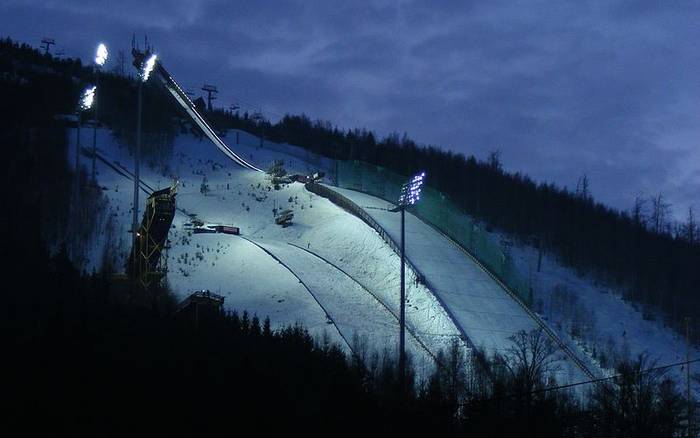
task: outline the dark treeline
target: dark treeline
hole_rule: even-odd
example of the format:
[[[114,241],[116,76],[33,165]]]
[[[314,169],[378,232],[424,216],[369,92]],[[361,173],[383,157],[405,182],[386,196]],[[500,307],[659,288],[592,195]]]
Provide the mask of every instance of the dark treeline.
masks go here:
[[[4,370],[9,377],[3,386],[3,395],[12,402],[4,409],[5,426],[32,436],[42,431],[51,436],[131,436],[149,433],[161,435],[201,435],[253,430],[261,434],[297,431],[312,435],[343,435],[382,436],[404,433],[455,436],[622,437],[682,437],[686,405],[672,382],[659,374],[639,373],[650,366],[644,357],[620,364],[621,378],[589,390],[590,403],[581,404],[572,392],[542,390],[556,383],[549,379],[554,348],[540,331],[517,336],[510,351],[468,367],[456,348],[440,355],[441,364],[431,378],[401,398],[398,387],[395,361],[390,356],[374,354],[370,360],[349,360],[338,347],[313,340],[301,326],[270,330],[269,321],[236,312],[200,320],[196,327],[189,318],[178,317],[173,299],[165,289],[148,293],[112,282],[107,275],[81,275],[72,265],[64,249],[50,256],[34,232],[14,233],[3,242],[16,257],[7,266],[23,283],[6,292],[0,310]]]
[[[241,115],[219,112],[211,115],[220,127],[245,129],[274,141],[291,143],[336,159],[356,159],[386,167],[400,174],[408,175],[419,170],[427,171],[430,185],[447,194],[469,214],[493,226],[512,234],[522,241],[541,246],[556,255],[560,262],[582,273],[591,273],[608,284],[622,288],[628,298],[642,305],[648,318],[653,310],[661,310],[665,323],[679,330],[684,330],[683,318],[691,315],[695,340],[700,339],[700,269],[700,231],[691,210],[685,223],[673,225],[669,218],[668,206],[660,195],[648,200],[637,199],[630,212],[618,211],[596,202],[590,196],[588,179],[584,176],[575,192],[560,188],[551,183],[535,183],[527,175],[503,171],[497,151],[483,161],[434,147],[421,147],[405,136],[390,135],[380,140],[368,130],[341,130],[327,122],[311,120],[304,116],[286,116],[277,123],[256,119],[247,114]]]
[[[0,97],[0,145],[3,151],[3,192],[8,192],[3,198],[11,224],[26,224],[42,230],[43,236],[51,242],[64,238],[71,216],[69,211],[71,197],[76,181],[75,174],[68,164],[65,123],[56,119],[55,115],[68,113],[77,106],[78,90],[72,81],[70,73],[80,66],[78,61],[59,61],[43,56],[28,46],[21,46],[4,39],[0,43]],[[31,199],[42,209],[34,219],[42,219],[40,223],[29,224],[22,200]],[[83,190],[80,196],[86,200],[97,197],[93,191]],[[83,173],[80,184],[85,189],[87,182]]]

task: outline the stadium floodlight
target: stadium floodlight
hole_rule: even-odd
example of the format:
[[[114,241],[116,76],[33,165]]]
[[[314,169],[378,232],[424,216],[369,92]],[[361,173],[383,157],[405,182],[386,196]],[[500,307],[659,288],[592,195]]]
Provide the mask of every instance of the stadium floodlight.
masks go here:
[[[100,43],[96,50],[94,75],[95,73],[95,82],[97,86],[99,86],[100,74],[100,69],[105,63],[108,57],[108,51],[106,46],[104,43]],[[91,180],[95,183],[96,171],[96,150],[98,119],[98,112],[99,102],[97,102],[94,107],[93,139],[92,154],[92,176]]]
[[[143,82],[147,82],[155,66],[157,59],[157,54],[153,54],[144,62],[141,74],[141,78]]]
[[[402,185],[398,200],[398,205],[389,211],[401,213],[401,237],[400,292],[400,311],[399,324],[400,328],[399,339],[399,377],[401,392],[405,391],[406,364],[405,345],[405,305],[406,301],[405,286],[405,209],[416,204],[420,199],[420,193],[427,173],[421,172],[412,177]]]
[[[105,63],[108,57],[108,51],[106,46],[104,43],[100,43],[98,46],[96,51],[95,62],[98,66],[103,66]]]
[[[134,187],[132,215],[133,251],[136,249],[138,241],[139,220],[138,216],[139,210],[139,195],[140,173],[140,160],[142,136],[142,91],[144,83],[147,82],[156,65],[157,55],[146,53],[147,59],[143,62],[143,57],[134,49],[133,53],[139,55],[134,64],[139,70],[139,75],[141,79],[138,86],[137,113],[136,148],[134,154]],[[136,253],[134,252],[134,264],[137,260]],[[134,265],[134,272],[136,272],[136,265]]]
[[[79,110],[86,111],[84,110],[89,110],[92,106],[94,102],[95,95],[97,87],[95,86],[90,86],[85,89],[82,94],[79,105]]]
[[[81,135],[82,113],[90,109],[94,102],[97,86],[88,86],[82,93],[76,111],[77,120],[76,131],[76,150],[75,169],[76,175],[74,187],[73,206],[73,213],[77,219],[78,209],[78,199],[80,195],[79,183],[80,181],[80,157],[81,143],[80,145]]]
[[[404,208],[408,206],[413,205],[420,199],[420,194],[421,190],[424,180],[425,176],[425,172],[421,172],[411,178],[408,182],[403,185],[398,201],[399,206]]]

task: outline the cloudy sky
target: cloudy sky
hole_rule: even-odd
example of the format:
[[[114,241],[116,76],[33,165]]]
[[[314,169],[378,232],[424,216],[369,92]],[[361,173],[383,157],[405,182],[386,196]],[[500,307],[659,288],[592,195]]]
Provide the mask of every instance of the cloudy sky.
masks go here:
[[[648,1],[452,1],[246,1],[174,0],[152,1],[0,0],[0,34],[38,46],[43,35],[56,38],[57,50],[89,60],[96,44],[103,39],[114,52],[129,49],[132,34],[147,35],[172,75],[188,88],[197,89],[204,83],[216,84],[221,92],[217,104],[226,107],[235,102],[245,109],[260,108],[272,120],[285,113],[301,113],[330,121],[344,128],[366,127],[380,134],[407,132],[415,140],[483,158],[492,150],[500,150],[506,168],[573,188],[581,175],[588,175],[595,198],[621,209],[629,209],[636,194],[647,196],[662,192],[673,205],[675,214],[681,218],[689,205],[700,205],[700,1]]]

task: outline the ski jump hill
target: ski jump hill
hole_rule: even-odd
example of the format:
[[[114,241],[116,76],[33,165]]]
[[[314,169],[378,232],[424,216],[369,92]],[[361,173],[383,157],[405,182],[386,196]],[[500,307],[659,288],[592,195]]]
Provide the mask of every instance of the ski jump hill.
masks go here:
[[[261,270],[246,275],[292,277],[296,295],[277,298],[278,303],[296,303],[285,312],[295,315],[313,330],[315,324],[332,330],[331,339],[345,345],[350,352],[357,354],[357,333],[381,338],[384,346],[396,345],[398,298],[395,269],[400,231],[400,215],[391,212],[392,200],[334,185],[333,177],[325,184],[289,183],[289,202],[308,195],[307,209],[295,212],[300,217],[297,231],[259,224],[283,203],[273,191],[256,190],[265,184],[266,176],[261,170],[273,159],[281,159],[298,167],[331,170],[332,160],[314,155],[295,146],[268,143],[262,149],[260,139],[242,131],[234,131],[237,145],[231,147],[212,129],[172,77],[159,62],[154,72],[157,78],[216,148],[198,158],[210,157],[201,169],[224,157],[239,170],[217,180],[212,177],[209,181],[227,192],[218,196],[201,197],[191,188],[199,183],[182,177],[188,173],[201,175],[192,159],[179,179],[183,182],[178,203],[180,218],[176,217],[172,228],[184,230],[181,234],[171,232],[174,243],[170,259],[180,263],[184,257],[186,266],[193,265],[186,252],[190,240],[185,232],[193,210],[208,219],[226,216],[251,214],[250,226],[241,226],[241,237],[224,247],[217,242],[216,254],[223,254],[227,251],[248,251],[250,255],[243,263],[265,258],[256,263]],[[465,349],[482,348],[486,354],[503,353],[512,345],[510,338],[520,331],[542,330],[559,349],[556,356],[560,368],[556,379],[568,383],[596,377],[601,373],[575,344],[562,338],[525,304],[520,297],[466,249],[436,227],[408,211],[406,215],[406,253],[409,266],[408,279],[414,283],[408,289],[407,346],[412,353],[431,361],[456,338]],[[101,173],[124,182],[134,177],[119,161],[116,150],[100,150]],[[182,278],[169,280],[187,287],[195,276],[181,267]],[[254,197],[259,205],[235,207],[247,195]],[[211,273],[213,263],[199,283],[220,274]],[[129,206],[123,191],[113,199]],[[367,245],[382,256],[368,257]],[[154,189],[141,181],[142,190],[150,193]],[[207,235],[196,237],[206,243],[215,237]],[[179,153],[179,165],[185,166],[184,151]],[[155,175],[143,176],[154,186]],[[308,322],[311,314],[317,319],[324,322]],[[270,261],[280,266],[273,269]]]

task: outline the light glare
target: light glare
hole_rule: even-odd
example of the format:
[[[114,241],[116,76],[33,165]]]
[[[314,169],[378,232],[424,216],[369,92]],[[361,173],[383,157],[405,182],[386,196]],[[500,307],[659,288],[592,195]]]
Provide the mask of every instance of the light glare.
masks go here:
[[[81,110],[87,110],[91,108],[93,104],[96,90],[97,86],[93,86],[87,88],[83,91],[79,105]]]
[[[145,82],[149,79],[150,75],[153,70],[154,69],[157,58],[157,54],[152,54],[144,64],[144,66],[142,74],[142,80]]]
[[[100,66],[104,65],[108,57],[108,51],[106,45],[102,43],[100,43],[98,47],[96,52],[95,63]]]
[[[421,172],[421,173],[414,176],[407,183],[402,186],[401,192],[399,198],[399,206],[415,205],[420,198],[421,189],[425,175],[425,172]]]

